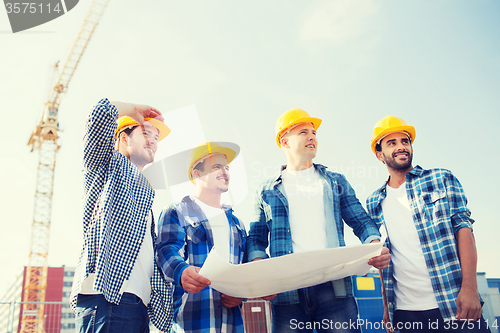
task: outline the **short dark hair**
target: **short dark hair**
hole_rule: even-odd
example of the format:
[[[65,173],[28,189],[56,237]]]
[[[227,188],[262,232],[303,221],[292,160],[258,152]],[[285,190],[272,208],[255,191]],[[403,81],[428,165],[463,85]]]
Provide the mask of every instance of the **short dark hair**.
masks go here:
[[[134,130],[135,126],[134,127],[130,127],[126,128],[119,132],[116,138],[115,143],[115,149],[117,150],[119,149],[119,145],[120,137],[121,133],[124,133],[128,136],[126,137],[130,137],[133,130]]]
[[[201,172],[205,171],[204,170],[204,163],[206,159],[202,160],[204,161],[199,162],[193,167],[193,171],[196,170],[200,171]]]
[[[382,151],[381,145],[380,142],[375,145],[375,150],[378,151]]]
[[[134,127],[130,127],[123,130],[123,132],[127,134],[127,136],[130,136],[134,129],[135,129],[135,125]]]
[[[121,133],[125,133],[129,138],[131,134],[135,128],[135,126],[133,127],[128,127],[124,129],[118,133],[117,140],[119,140],[119,137]]]

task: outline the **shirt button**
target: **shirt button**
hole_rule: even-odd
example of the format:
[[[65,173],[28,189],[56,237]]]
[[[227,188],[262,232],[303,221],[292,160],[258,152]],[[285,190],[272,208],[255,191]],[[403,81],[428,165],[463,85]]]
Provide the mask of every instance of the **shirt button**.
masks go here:
[[[290,230],[288,228],[287,232],[290,233]]]
[[[290,250],[289,253],[292,253]]]

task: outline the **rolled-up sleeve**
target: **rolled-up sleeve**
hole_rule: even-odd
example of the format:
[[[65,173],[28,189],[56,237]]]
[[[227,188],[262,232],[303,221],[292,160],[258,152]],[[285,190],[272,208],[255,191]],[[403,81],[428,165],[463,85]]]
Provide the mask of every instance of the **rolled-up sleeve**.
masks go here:
[[[380,240],[380,234],[374,221],[370,217],[357,198],[354,190],[343,174],[339,176],[338,183],[341,196],[340,197],[340,202],[342,219],[352,228],[355,235],[360,239],[362,243],[369,243],[374,240]]]
[[[159,232],[157,240],[156,260],[164,275],[168,278],[173,279],[174,283],[181,287],[181,276],[184,270],[189,266],[181,255],[184,250],[186,233],[185,232],[185,228],[182,226],[175,208],[172,206],[162,211],[158,221]]]
[[[461,228],[467,228],[472,229],[472,225],[475,221],[470,217],[471,213],[467,206],[467,199],[461,184],[457,178],[450,172],[448,171],[445,178],[446,194],[449,206],[449,212],[451,219],[455,235]]]
[[[246,250],[248,261],[251,261],[257,258],[261,258],[263,259],[268,258],[266,251],[268,244],[268,237],[269,231],[267,226],[263,200],[262,199],[262,190],[258,189],[254,197],[252,207],[252,213],[249,233],[246,242]]]
[[[96,170],[111,159],[112,152],[114,149],[114,133],[117,127],[118,112],[115,106],[110,103],[108,99],[104,98],[99,101],[92,109],[87,120],[86,125],[84,139],[84,168],[91,170]]]

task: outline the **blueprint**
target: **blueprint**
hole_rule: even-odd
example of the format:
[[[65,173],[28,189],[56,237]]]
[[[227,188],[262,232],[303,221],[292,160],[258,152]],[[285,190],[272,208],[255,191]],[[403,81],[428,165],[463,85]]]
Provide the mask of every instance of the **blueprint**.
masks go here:
[[[211,281],[211,287],[225,294],[236,297],[252,298],[265,296],[296,289],[317,285],[328,281],[340,279],[352,275],[365,275],[372,266],[368,265],[368,259],[380,255],[384,242],[383,238],[380,243],[375,243],[298,253],[237,265],[231,264],[219,256],[216,251],[211,251],[199,273]]]

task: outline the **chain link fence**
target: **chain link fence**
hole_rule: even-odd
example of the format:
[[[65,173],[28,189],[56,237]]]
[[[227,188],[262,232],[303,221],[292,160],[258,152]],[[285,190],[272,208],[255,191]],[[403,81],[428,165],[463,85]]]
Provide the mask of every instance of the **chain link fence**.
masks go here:
[[[67,302],[46,302],[41,303],[44,307],[44,321],[43,319],[45,333],[75,333],[75,317]],[[23,305],[34,304],[31,302],[0,302],[0,333],[16,333],[21,332],[21,313],[27,314],[32,319],[38,319],[36,311],[23,311]],[[150,326],[150,333],[158,333],[161,332],[153,326]]]
[[[42,322],[46,333],[74,333],[74,316],[70,309],[62,302],[45,302],[41,303],[25,302],[0,302],[0,333],[14,333],[21,332],[23,315],[29,324],[39,319],[37,310],[26,310],[30,307],[23,307],[27,305],[41,304],[44,308]]]

